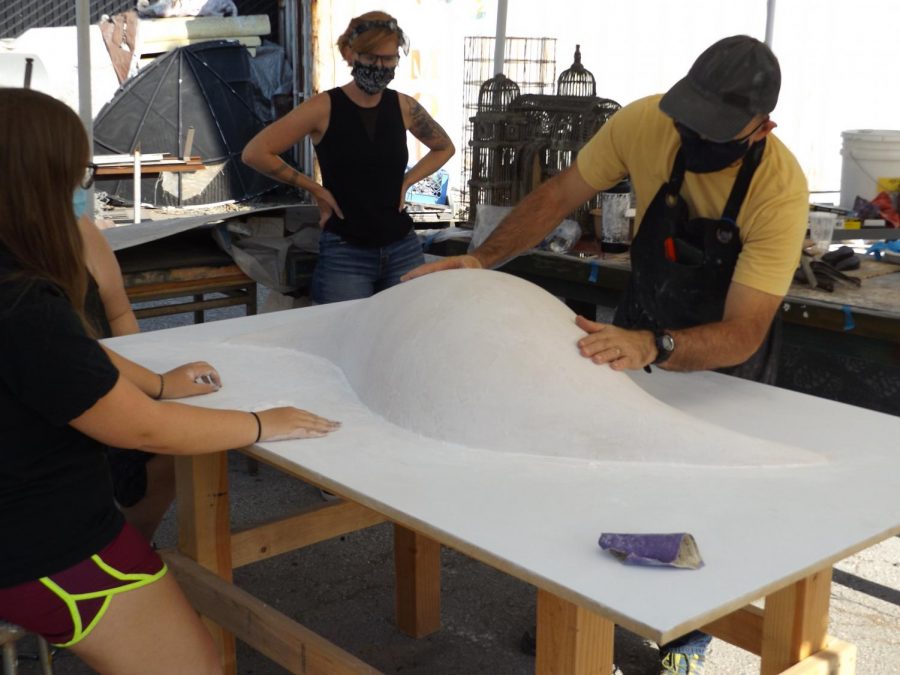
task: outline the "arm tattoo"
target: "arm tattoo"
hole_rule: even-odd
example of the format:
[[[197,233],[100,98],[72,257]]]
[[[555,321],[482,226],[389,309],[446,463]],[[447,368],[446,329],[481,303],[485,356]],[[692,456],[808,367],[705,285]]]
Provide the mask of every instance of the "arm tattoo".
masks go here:
[[[423,107],[414,99],[409,96],[411,122],[410,126],[410,130],[417,138],[423,142],[434,140],[443,139],[449,140],[449,138],[444,130],[433,119]]]
[[[282,164],[276,169],[272,171],[263,174],[277,181],[296,187],[294,180],[294,178],[299,172],[288,164],[282,159],[279,158]]]

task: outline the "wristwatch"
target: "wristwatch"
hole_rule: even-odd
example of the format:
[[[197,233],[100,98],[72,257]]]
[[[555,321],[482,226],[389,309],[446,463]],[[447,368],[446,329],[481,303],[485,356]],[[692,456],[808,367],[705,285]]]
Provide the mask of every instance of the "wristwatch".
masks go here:
[[[657,358],[651,363],[658,365],[668,360],[674,352],[675,348],[675,341],[672,335],[662,330],[654,331],[655,339],[655,345],[657,349]]]

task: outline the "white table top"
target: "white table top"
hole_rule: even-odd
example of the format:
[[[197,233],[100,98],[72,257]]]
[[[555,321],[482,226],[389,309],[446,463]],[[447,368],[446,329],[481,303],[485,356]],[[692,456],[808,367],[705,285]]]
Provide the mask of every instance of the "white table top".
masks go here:
[[[807,465],[765,466],[708,466],[593,460],[500,452],[430,438],[390,423],[363,404],[342,371],[325,358],[301,350],[303,345],[342,340],[349,313],[365,300],[185,327],[109,340],[110,347],[160,372],[190,360],[207,359],[219,369],[225,385],[218,393],[189,401],[198,405],[255,409],[289,403],[344,422],[341,430],[323,439],[260,444],[253,452],[268,460],[491,565],[603,615],[648,638],[662,643],[737,609],[854,552],[900,532],[900,451],[900,418],[713,373],[635,373],[630,377],[653,396],[692,416],[752,437],[804,448],[818,454],[823,461]],[[695,537],[706,565],[698,570],[625,566],[597,546],[601,532],[690,532]],[[463,364],[464,345],[459,354],[429,353],[431,361]],[[535,382],[534,397],[541,398],[541,382]]]

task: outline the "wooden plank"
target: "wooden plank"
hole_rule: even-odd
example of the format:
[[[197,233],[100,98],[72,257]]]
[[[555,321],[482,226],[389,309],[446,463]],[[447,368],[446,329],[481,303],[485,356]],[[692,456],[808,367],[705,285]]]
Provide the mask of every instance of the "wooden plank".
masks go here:
[[[141,301],[219,292],[223,293],[236,290],[248,290],[256,285],[255,282],[207,280],[203,282],[189,283],[155,284],[144,286],[136,286],[126,289],[127,294],[134,303]]]
[[[614,623],[593,612],[586,610],[543,589],[538,589],[537,606],[537,637],[536,672],[540,675],[583,675],[587,674],[608,675],[613,669]]]
[[[752,653],[760,656],[762,648],[763,625],[764,609],[749,605],[726,616],[716,620],[702,627],[702,631]]]
[[[375,512],[348,500],[314,505],[292,516],[233,533],[231,538],[233,567],[236,568],[286,552],[381,523],[387,519]]]
[[[223,283],[234,282],[248,282],[252,280],[241,271],[235,264],[199,266],[187,267],[165,267],[137,272],[128,272],[122,275],[126,287],[154,284],[189,283],[207,280],[217,280]]]
[[[784,671],[781,675],[854,675],[856,671],[857,646],[834,638],[828,637],[823,649]]]
[[[175,458],[178,538],[178,547],[180,551],[225,581],[230,582],[232,578],[227,460],[227,452],[192,456],[180,456]],[[228,675],[236,675],[235,644],[234,636],[209,621],[205,620],[219,651],[224,672]]]
[[[831,584],[831,568],[829,567],[767,596],[764,609],[761,675],[773,675],[781,672],[824,648],[827,635],[828,615]]]
[[[223,580],[177,551],[169,550],[160,553],[196,610],[237,635],[242,641],[293,673],[315,674],[352,673],[377,673],[378,671],[246,592]]]
[[[210,299],[192,302],[182,302],[142,308],[134,308],[135,317],[139,319],[192,312],[204,311],[218,308],[244,305],[248,307],[247,314],[251,315],[256,312],[250,310],[251,300],[250,296]]]
[[[440,543],[414,531],[395,524],[394,531],[395,561],[395,578],[396,619],[399,630],[417,639],[440,629]]]
[[[192,163],[180,161],[173,162],[146,164],[142,162],[140,166],[140,176],[165,172],[192,172],[206,169],[205,165],[198,163]],[[96,171],[96,175],[103,178],[134,174],[134,167],[133,164],[130,165],[113,166],[99,166]]]

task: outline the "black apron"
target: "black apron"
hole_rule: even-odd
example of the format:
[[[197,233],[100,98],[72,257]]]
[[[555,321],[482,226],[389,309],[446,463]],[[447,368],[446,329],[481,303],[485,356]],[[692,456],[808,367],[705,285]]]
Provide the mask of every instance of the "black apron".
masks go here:
[[[705,218],[689,218],[687,206],[680,194],[684,173],[682,150],[678,150],[669,181],[661,186],[647,210],[631,246],[631,275],[613,321],[614,325],[629,329],[676,330],[721,321],[727,293],[741,248],[737,216],[765,147],[764,140],[753,145],[745,156],[721,217],[717,220]],[[777,373],[777,353],[780,342],[780,322],[775,320],[759,350],[747,362],[718,371],[747,379],[773,384]]]

